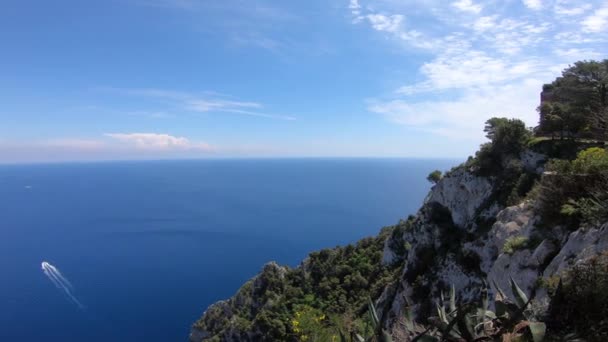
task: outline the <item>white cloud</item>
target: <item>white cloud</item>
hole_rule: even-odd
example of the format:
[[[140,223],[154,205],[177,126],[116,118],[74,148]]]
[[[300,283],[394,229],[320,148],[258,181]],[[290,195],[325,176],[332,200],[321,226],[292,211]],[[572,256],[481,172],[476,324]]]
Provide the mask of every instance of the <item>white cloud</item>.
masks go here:
[[[482,10],[482,6],[478,4],[476,4],[471,0],[459,0],[452,3],[452,6],[456,8],[461,11],[474,13],[477,14],[481,12]]]
[[[479,17],[475,22],[473,25],[474,30],[478,32],[483,32],[495,27],[496,27],[497,23],[496,22],[497,16],[493,15],[495,16],[487,16]]]
[[[352,10],[359,10],[361,7],[358,1],[359,0],[350,0],[348,8]]]
[[[399,25],[388,25],[391,29],[380,30],[370,22],[370,28],[390,35],[397,42],[404,42],[406,49],[415,48],[424,49],[416,77],[395,90],[369,100],[368,111],[382,115],[387,120],[419,130],[453,138],[483,141],[482,127],[487,118],[498,115],[522,118],[529,126],[535,125],[537,118],[536,108],[542,84],[555,78],[568,64],[580,59],[601,58],[608,53],[607,37],[602,34],[608,24],[608,6],[601,6],[599,0],[592,0],[584,4],[571,0],[537,0],[477,2],[466,0],[453,1],[449,7],[439,0],[412,0],[406,7],[396,1],[368,1],[369,7],[360,0],[359,10],[369,16],[380,14],[384,19],[400,15]],[[520,15],[525,8],[537,11],[533,14]],[[597,9],[585,18],[579,18],[594,7]],[[521,8],[514,9],[514,3]],[[586,32],[581,31],[582,24]]]
[[[392,33],[399,32],[401,24],[403,20],[403,16],[395,14],[395,15],[371,14],[366,16],[373,28],[378,31],[383,31]]]
[[[183,151],[187,150],[194,151],[202,151],[209,152],[214,150],[209,144],[202,142],[193,142],[184,137],[178,137],[166,134],[148,133],[106,133],[104,136],[114,139],[122,143],[126,143],[128,147],[134,147],[138,149],[153,151]]]
[[[206,112],[221,110],[236,108],[259,108],[263,107],[258,103],[250,102],[229,101],[223,100],[194,99],[188,100],[189,105],[190,103],[191,108],[197,111]]]
[[[598,33],[602,32],[605,34],[608,29],[608,5],[606,5],[596,10],[595,10],[593,14],[585,18],[582,22],[583,31],[587,32]]]
[[[534,110],[538,104],[538,93],[544,81],[533,79],[523,79],[517,82],[500,86],[490,86],[482,88],[469,88],[461,97],[451,100],[436,99],[425,101],[417,101],[405,99],[372,102],[368,107],[371,112],[383,115],[389,121],[453,139],[483,141],[483,125],[486,120],[495,116],[518,117],[525,121],[527,125],[532,126],[537,125],[537,114]]]
[[[560,57],[564,57],[572,61],[588,59],[602,59],[602,54],[589,48],[584,49],[576,48],[559,49],[555,49],[554,53]]]
[[[543,70],[543,65],[533,60],[511,61],[507,59],[493,57],[484,51],[470,50],[447,55],[442,55],[433,60],[422,65],[419,71],[425,76],[426,82],[405,86],[398,89],[397,93],[408,95],[421,92],[434,91],[450,89],[460,89],[477,88],[498,85],[520,79]]]
[[[270,113],[258,111],[264,107],[261,103],[246,101],[239,101],[232,99],[232,97],[212,92],[195,93],[191,93],[159,89],[131,89],[109,88],[109,90],[128,95],[135,96],[140,96],[159,99],[170,102],[170,105],[183,110],[202,113],[229,113],[269,119],[292,121],[296,120],[295,116]]]
[[[540,0],[522,0],[525,6],[533,10],[540,10],[543,6],[542,1]]]
[[[572,4],[568,1],[561,0],[556,3],[554,7],[554,11],[556,15],[561,16],[577,16],[582,14],[586,12],[593,7],[590,3],[582,4],[578,3],[576,4]]]

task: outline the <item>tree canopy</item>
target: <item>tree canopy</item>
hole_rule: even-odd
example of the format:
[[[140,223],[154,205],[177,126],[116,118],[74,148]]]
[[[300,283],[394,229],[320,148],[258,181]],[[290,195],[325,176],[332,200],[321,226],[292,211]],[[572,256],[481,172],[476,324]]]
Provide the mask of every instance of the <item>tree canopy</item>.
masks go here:
[[[601,61],[580,61],[565,69],[560,77],[556,78],[553,82],[543,87],[543,101],[538,109],[540,116],[539,133],[555,135],[557,133],[561,138],[568,137],[572,138],[585,137],[605,140],[607,138],[608,128],[608,59]]]

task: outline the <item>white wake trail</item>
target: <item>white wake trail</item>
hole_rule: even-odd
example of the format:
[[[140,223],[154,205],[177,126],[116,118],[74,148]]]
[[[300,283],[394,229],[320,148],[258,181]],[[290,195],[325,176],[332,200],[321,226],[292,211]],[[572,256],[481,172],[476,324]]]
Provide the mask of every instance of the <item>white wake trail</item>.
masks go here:
[[[84,309],[84,305],[72,294],[73,287],[71,283],[66,279],[56,267],[45,261],[41,262],[41,268],[46,276],[47,276],[56,287],[64,291],[68,298],[74,302],[80,309]]]
[[[47,262],[43,262],[42,267],[45,272],[48,276],[52,276],[55,280],[61,284],[61,287],[67,287],[72,290],[73,290],[73,286],[72,285],[61,273],[57,268]]]

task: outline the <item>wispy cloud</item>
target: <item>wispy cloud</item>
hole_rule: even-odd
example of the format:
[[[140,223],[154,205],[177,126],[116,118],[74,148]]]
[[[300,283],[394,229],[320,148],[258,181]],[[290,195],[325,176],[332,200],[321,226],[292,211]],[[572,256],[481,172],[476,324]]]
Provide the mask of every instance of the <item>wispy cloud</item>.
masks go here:
[[[406,53],[414,49],[421,50],[426,58],[420,65],[415,82],[408,82],[396,89],[368,100],[368,111],[381,115],[390,121],[420,130],[454,138],[483,140],[482,135],[478,134],[486,118],[497,115],[519,116],[530,125],[535,125],[537,120],[535,109],[542,84],[557,76],[564,67],[579,59],[600,58],[608,53],[607,37],[604,33],[608,27],[608,6],[597,0],[583,4],[568,0],[522,0],[518,2],[503,0],[482,3],[471,0],[459,0],[451,2],[449,7],[439,0],[413,0],[405,7],[394,1],[352,1],[346,6],[356,25],[367,23],[373,31],[385,35],[403,47]]]
[[[206,142],[194,140],[181,136],[177,136],[163,133],[106,133],[100,136],[85,138],[73,138],[69,137],[59,138],[12,141],[0,141],[0,163],[13,162],[76,161],[99,160],[130,160],[153,159],[196,158],[213,156],[218,151],[217,147]]]
[[[282,58],[290,54],[291,50],[308,51],[299,47],[312,43],[291,37],[290,28],[304,21],[298,12],[287,10],[283,4],[275,2],[230,0],[218,1],[196,0],[132,0],[135,4],[152,9],[171,10],[185,12],[193,19],[191,23],[192,30],[201,34],[219,36],[226,45],[232,48],[255,49],[265,50]]]
[[[482,6],[473,2],[472,0],[459,0],[452,3],[452,6],[461,11],[474,13],[477,14],[481,12],[482,10]]]
[[[598,33],[602,32],[604,35],[608,29],[608,3],[603,6],[595,10],[593,14],[585,18],[582,23],[583,29],[584,31],[589,32]]]
[[[571,0],[560,0],[555,3],[554,8],[554,12],[559,18],[564,16],[568,17],[573,16],[577,16],[583,14],[589,10],[593,7],[591,3],[586,3],[582,4],[578,2],[573,2],[573,4]]]
[[[368,14],[367,18],[374,29],[378,31],[383,31],[392,33],[399,32],[401,24],[403,20],[403,16],[398,14],[389,15],[377,14]]]
[[[246,116],[270,119],[292,121],[296,120],[296,116],[271,113],[263,111],[264,106],[260,103],[256,102],[236,100],[229,96],[213,92],[192,93],[160,89],[155,89],[149,88],[143,89],[103,88],[106,90],[117,93],[132,96],[136,96],[162,100],[166,102],[171,106],[181,110],[202,113],[225,113],[242,115]]]
[[[214,150],[212,146],[204,142],[193,142],[184,137],[178,137],[167,134],[149,133],[106,133],[104,136],[114,139],[122,143],[124,143],[137,149],[156,151],[171,151],[175,150],[188,151],[200,151],[209,152]]]
[[[543,6],[542,0],[522,0],[525,6],[533,10],[540,10]]]

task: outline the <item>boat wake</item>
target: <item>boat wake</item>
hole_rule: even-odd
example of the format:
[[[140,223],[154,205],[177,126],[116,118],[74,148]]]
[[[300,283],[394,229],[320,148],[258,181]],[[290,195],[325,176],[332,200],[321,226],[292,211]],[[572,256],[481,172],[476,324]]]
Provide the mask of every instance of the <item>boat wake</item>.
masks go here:
[[[66,279],[56,267],[45,261],[41,262],[41,268],[44,273],[55,286],[63,291],[71,301],[77,305],[81,310],[84,310],[84,305],[72,294],[73,288],[72,284]]]

